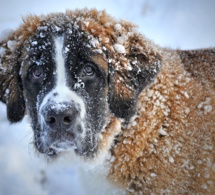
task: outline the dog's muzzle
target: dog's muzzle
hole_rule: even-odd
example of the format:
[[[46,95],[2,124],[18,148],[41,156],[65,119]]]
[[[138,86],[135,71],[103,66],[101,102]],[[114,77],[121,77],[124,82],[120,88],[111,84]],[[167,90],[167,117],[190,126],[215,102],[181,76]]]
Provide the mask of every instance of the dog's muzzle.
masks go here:
[[[38,148],[42,153],[46,153],[51,155],[50,151],[53,150],[57,153],[60,151],[64,151],[68,150],[73,149],[76,147],[78,138],[82,134],[84,129],[83,126],[83,119],[81,116],[81,109],[79,105],[73,102],[71,103],[50,103],[42,108],[41,116],[40,117],[41,119],[42,129],[40,132],[41,137],[39,141],[41,146],[42,147]]]

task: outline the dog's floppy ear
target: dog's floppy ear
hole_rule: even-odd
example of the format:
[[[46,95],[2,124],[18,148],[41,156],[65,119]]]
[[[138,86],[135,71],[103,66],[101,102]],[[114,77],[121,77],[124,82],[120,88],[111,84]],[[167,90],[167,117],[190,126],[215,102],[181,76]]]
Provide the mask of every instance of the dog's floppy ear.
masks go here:
[[[119,54],[118,57],[119,61],[112,61],[109,65],[109,103],[110,109],[115,115],[117,117],[125,119],[127,121],[135,114],[136,110],[136,103],[139,95],[141,91],[147,87],[148,85],[154,81],[161,68],[161,56],[152,49],[154,48],[144,48],[144,43],[142,40],[138,40],[138,37],[135,37],[133,42],[131,37],[130,41],[130,45],[128,51],[130,51],[123,54]]]
[[[25,105],[22,87],[22,84],[21,79],[19,74],[21,65],[21,63],[19,59],[20,54],[19,50],[16,45],[16,41],[14,40],[7,40],[5,41],[0,43],[1,54],[0,57],[0,101],[1,101],[7,105],[7,116],[10,122],[14,123],[15,122],[21,121],[24,115],[25,111]]]

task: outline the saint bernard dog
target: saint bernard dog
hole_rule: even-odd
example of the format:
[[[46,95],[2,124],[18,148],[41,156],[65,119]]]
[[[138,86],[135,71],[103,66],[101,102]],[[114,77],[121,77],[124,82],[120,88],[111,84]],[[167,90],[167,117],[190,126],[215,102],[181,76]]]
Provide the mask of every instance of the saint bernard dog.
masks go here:
[[[103,11],[85,9],[39,16],[28,16],[20,27],[0,43],[0,100],[7,105],[7,115],[12,124],[21,121],[25,114],[29,116],[34,135],[34,145],[37,151],[52,159],[56,159],[61,155],[70,153],[88,164],[106,164],[106,172],[104,176],[109,184],[127,194],[215,194],[215,48],[188,51],[174,50],[159,47],[138,32],[135,25],[126,21],[113,19]],[[105,194],[103,187],[96,181],[95,185]]]

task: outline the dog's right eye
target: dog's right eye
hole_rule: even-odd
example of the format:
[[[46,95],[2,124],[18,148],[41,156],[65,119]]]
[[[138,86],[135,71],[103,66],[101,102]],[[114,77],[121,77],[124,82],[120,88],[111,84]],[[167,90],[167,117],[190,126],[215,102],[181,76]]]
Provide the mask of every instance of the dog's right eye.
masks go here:
[[[43,77],[44,75],[43,68],[38,66],[38,67],[33,68],[31,72],[34,79],[38,79]]]

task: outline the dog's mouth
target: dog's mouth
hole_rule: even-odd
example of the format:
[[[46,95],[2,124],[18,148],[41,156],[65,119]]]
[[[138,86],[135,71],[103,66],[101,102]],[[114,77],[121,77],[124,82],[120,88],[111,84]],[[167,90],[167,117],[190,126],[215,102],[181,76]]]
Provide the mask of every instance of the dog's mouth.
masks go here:
[[[65,151],[73,149],[77,148],[76,147],[75,143],[71,141],[65,140],[61,140],[57,141],[51,144],[52,145],[48,148],[56,150],[60,152],[61,151]]]
[[[76,145],[74,141],[66,140],[59,140],[57,141],[56,141],[50,145],[46,152],[47,155],[52,156],[56,155],[61,152],[76,150],[77,149]]]
[[[68,132],[64,131],[57,131],[54,133],[46,129],[47,130],[40,130],[35,132],[35,138],[34,143],[37,150],[41,153],[48,156],[53,157],[58,155],[61,153],[69,152],[73,152],[78,156],[84,156],[86,157],[93,156],[93,154],[97,152],[98,141],[96,137],[99,137],[94,134],[89,133],[88,135],[81,134]]]
[[[67,132],[53,132],[49,133],[46,131],[37,131],[37,133],[35,133],[35,140],[34,142],[36,147],[39,152],[45,154],[49,156],[53,156],[59,154],[60,152],[73,151],[77,150],[77,141],[74,135],[74,134]]]

